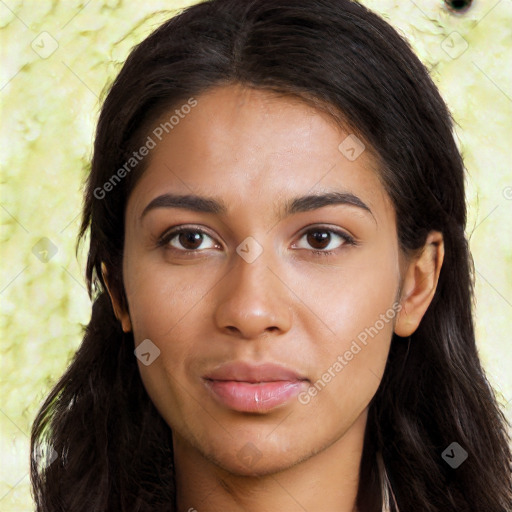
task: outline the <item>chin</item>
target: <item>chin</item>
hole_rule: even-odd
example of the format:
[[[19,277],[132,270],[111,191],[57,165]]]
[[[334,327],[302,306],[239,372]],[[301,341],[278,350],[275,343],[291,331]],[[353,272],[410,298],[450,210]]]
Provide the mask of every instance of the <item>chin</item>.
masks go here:
[[[236,436],[238,442],[234,443],[232,437],[227,444],[214,442],[207,448],[203,446],[196,446],[196,450],[200,452],[202,456],[218,467],[230,474],[244,477],[255,476],[262,477],[284,471],[306,460],[313,454],[315,450],[305,451],[302,442],[295,447],[291,446],[287,439],[278,445],[278,441],[262,440],[254,440],[254,436]]]
[[[210,460],[225,471],[233,475],[244,477],[262,477],[279,473],[293,467],[304,459],[289,453],[263,453],[259,451],[252,460],[246,455],[244,460],[239,454],[244,452],[244,446],[238,453],[232,454],[221,455],[217,452],[214,458]]]

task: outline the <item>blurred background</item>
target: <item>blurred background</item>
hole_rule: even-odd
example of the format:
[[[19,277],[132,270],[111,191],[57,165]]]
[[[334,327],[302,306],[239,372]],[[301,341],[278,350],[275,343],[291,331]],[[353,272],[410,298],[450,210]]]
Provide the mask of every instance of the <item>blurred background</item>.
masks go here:
[[[91,309],[84,282],[85,252],[75,253],[75,242],[79,224],[83,181],[89,166],[94,130],[105,88],[115,76],[132,47],[173,14],[195,2],[179,0],[130,2],[120,0],[58,1],[43,0],[35,1],[0,0],[1,69],[0,74],[1,186],[0,191],[1,253],[0,290],[1,309],[0,366],[0,511],[33,511],[28,472],[30,427],[39,406],[68,363],[81,341],[83,326],[88,323]],[[512,6],[511,0],[451,1],[433,0],[363,0],[364,4],[381,15],[406,37],[429,70],[451,110],[456,123],[456,136],[466,164],[469,213],[468,235],[475,264],[477,338],[482,361],[507,416],[512,419],[512,348],[509,341],[512,322]]]

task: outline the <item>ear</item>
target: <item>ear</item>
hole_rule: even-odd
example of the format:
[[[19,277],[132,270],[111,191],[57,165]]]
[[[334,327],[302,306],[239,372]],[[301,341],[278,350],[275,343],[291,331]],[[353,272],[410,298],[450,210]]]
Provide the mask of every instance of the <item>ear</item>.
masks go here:
[[[407,265],[403,280],[400,301],[402,307],[395,323],[394,332],[400,337],[408,337],[417,329],[434,296],[438,281],[440,272],[444,257],[444,243],[442,233],[433,230],[428,236],[425,245],[418,255],[413,258]]]
[[[122,305],[118,299],[116,294],[109,285],[108,280],[108,275],[106,266],[103,261],[101,264],[101,268],[103,279],[107,289],[113,307],[114,313],[116,317],[120,322],[122,327],[123,332],[130,332],[132,328],[130,317],[128,312],[126,308]]]

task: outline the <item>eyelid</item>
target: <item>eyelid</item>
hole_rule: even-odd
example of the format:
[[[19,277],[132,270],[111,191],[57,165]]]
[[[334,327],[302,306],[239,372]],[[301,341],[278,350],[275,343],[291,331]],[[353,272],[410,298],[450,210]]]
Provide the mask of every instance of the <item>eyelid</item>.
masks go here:
[[[300,235],[299,240],[303,238],[307,234],[316,231],[321,231],[326,232],[333,233],[343,239],[345,241],[340,246],[334,249],[329,250],[323,249],[317,249],[311,248],[310,250],[315,253],[322,253],[327,255],[332,254],[338,250],[342,247],[346,245],[353,246],[358,245],[358,241],[355,237],[345,230],[341,228],[327,225],[313,224],[305,227]]]
[[[314,223],[304,227],[300,236],[302,236],[307,233],[315,230],[332,232],[339,235],[355,241],[357,241],[356,237],[347,230],[338,226],[329,225],[323,224]]]
[[[219,245],[214,236],[209,233],[205,228],[195,225],[178,225],[170,228],[165,231],[162,235],[158,237],[156,242],[157,246],[162,247],[167,246],[171,240],[181,233],[184,232],[195,232],[200,233],[207,236],[213,240],[217,246]],[[200,250],[186,249],[177,249],[171,246],[171,249],[180,252],[185,253],[200,252]]]
[[[310,251],[314,253],[322,253],[327,255],[332,254],[345,245],[357,245],[357,241],[355,237],[342,228],[327,225],[317,224],[310,224],[302,229],[298,239],[300,240],[307,234],[315,230],[333,233],[343,239],[345,242],[335,249],[328,250],[311,248]],[[220,245],[216,240],[205,228],[198,225],[177,225],[166,230],[157,240],[157,246],[162,247],[166,247],[173,238],[183,232],[195,232],[200,233],[209,237],[214,241],[216,245]],[[207,249],[178,249],[171,246],[171,250],[183,253],[199,253]],[[296,246],[295,242],[292,248]]]

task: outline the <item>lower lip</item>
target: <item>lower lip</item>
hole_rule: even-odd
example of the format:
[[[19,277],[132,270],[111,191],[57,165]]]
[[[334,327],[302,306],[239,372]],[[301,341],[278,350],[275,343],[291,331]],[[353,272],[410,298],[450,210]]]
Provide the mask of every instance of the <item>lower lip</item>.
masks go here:
[[[212,391],[216,399],[229,408],[241,412],[266,412],[284,404],[299,394],[302,389],[306,385],[306,381],[297,380],[295,381],[279,381],[256,383],[252,383],[236,381],[223,381],[206,379],[205,382],[208,389]]]

